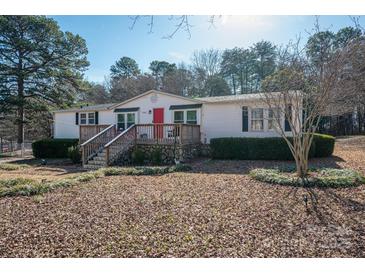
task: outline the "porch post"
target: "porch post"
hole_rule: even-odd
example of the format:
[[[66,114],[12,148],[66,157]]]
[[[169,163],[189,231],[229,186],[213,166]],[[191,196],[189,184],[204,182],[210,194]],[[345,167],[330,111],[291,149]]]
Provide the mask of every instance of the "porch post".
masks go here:
[[[82,146],[82,164],[83,166],[86,164],[86,160],[85,157],[86,159],[85,154],[85,146]]]
[[[109,162],[109,158],[110,156],[109,145],[106,149],[106,166],[110,165],[108,164]]]
[[[182,144],[183,132],[183,124],[179,124],[180,138],[179,143]]]

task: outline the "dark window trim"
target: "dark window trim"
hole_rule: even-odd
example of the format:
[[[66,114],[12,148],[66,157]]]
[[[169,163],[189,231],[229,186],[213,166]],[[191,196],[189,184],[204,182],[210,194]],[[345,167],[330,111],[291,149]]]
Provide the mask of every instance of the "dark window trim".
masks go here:
[[[171,105],[169,109],[170,110],[176,110],[191,109],[201,108],[202,104],[189,104],[185,105]]]
[[[135,107],[137,108],[118,108],[113,111],[116,112],[121,113],[126,112],[135,112],[139,110],[139,107]]]
[[[243,106],[242,109],[242,132],[248,132],[248,108],[247,106]]]

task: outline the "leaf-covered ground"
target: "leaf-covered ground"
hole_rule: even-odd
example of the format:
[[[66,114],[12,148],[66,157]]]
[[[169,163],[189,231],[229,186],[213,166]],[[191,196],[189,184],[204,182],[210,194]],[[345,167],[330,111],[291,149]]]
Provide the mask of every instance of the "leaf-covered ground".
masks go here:
[[[268,167],[288,164],[284,162],[244,161],[214,161],[200,160],[193,164],[193,171],[184,173],[173,173],[160,176],[119,176],[102,178],[92,182],[33,197],[8,197],[0,199],[0,256],[5,257],[365,257],[365,187],[338,189],[306,189],[265,184],[249,178],[247,173],[251,168]],[[344,139],[337,143],[334,158],[317,159],[311,164],[324,166],[353,168],[365,174],[365,148],[357,142]],[[58,177],[64,175],[59,170],[53,176]],[[14,176],[21,171],[8,171]],[[303,199],[304,195],[308,198],[307,207]],[[36,176],[43,176],[39,169]],[[50,176],[50,167],[45,176]],[[24,173],[31,173],[31,168]]]

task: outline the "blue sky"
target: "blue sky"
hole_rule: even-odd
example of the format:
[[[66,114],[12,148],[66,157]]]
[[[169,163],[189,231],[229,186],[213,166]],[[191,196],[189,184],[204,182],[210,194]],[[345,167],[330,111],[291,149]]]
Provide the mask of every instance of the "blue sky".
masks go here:
[[[180,31],[170,40],[161,38],[175,31],[177,16],[172,19],[168,16],[154,16],[154,24],[153,33],[149,33],[149,18],[141,18],[135,25],[133,30],[129,30],[133,21],[127,16],[52,16],[59,24],[62,30],[79,34],[86,40],[89,52],[88,57],[91,65],[85,75],[88,80],[101,83],[109,73],[110,66],[121,57],[126,56],[135,59],[143,71],[148,71],[149,63],[153,60],[163,60],[176,63],[185,62],[189,63],[192,54],[195,50],[207,48],[216,48],[220,49],[237,47],[248,47],[261,40],[268,40],[278,45],[286,44],[289,40],[294,39],[300,34],[304,39],[308,36],[307,32],[314,28],[315,16],[223,16],[216,20],[215,27],[208,24],[209,16],[189,16],[189,22],[192,26],[190,40],[186,32]],[[319,21],[322,29],[328,29],[335,31],[345,26],[353,25],[348,16],[320,16]],[[360,18],[362,24],[365,18]]]

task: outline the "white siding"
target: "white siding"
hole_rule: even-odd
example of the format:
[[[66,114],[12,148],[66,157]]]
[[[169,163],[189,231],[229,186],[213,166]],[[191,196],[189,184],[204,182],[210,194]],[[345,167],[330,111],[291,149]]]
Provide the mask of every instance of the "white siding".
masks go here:
[[[211,138],[224,137],[276,137],[280,135],[274,131],[268,130],[267,119],[264,119],[264,131],[251,131],[251,109],[254,108],[261,107],[265,109],[266,107],[256,103],[240,102],[231,102],[229,103],[207,103],[202,105],[202,121],[201,125],[202,139],[202,143],[209,143]],[[248,124],[249,132],[243,132],[242,130],[242,106],[248,106]],[[282,119],[282,127],[284,124],[284,119]],[[264,111],[264,118],[266,114],[266,111]]]
[[[137,121],[135,122],[142,124],[149,124],[153,122],[153,108],[164,108],[164,123],[173,123],[173,110],[169,110],[171,105],[196,104],[198,103],[193,101],[166,95],[153,93],[136,99],[132,101],[117,107],[118,108],[133,108],[138,107],[140,108],[138,112],[136,117]],[[200,108],[197,109],[197,123],[200,124],[200,116],[201,118],[200,112],[201,114]],[[154,101],[152,96],[156,96]]]
[[[251,109],[259,107],[264,108],[264,117],[267,117],[266,107],[259,101],[255,101],[243,101],[220,103],[203,103],[202,108],[197,108],[197,123],[201,125],[201,130],[202,142],[209,142],[211,138],[222,137],[273,137],[280,135],[272,130],[268,130],[268,120],[264,118],[264,131],[251,131]],[[173,110],[169,109],[171,105],[178,105],[195,104],[199,103],[192,100],[185,99],[158,93],[150,93],[131,101],[116,107],[119,108],[140,108],[136,113],[136,124],[149,124],[153,122],[153,108],[164,108],[164,123],[173,123]],[[79,126],[75,124],[75,112],[65,112],[63,113],[55,113],[55,129],[54,134],[55,138],[79,138]],[[102,125],[116,124],[116,114],[113,109],[105,111],[99,111],[99,124]],[[242,132],[242,106],[248,106],[248,124],[249,132]],[[282,127],[284,127],[284,117],[282,117]]]
[[[60,112],[54,114],[54,138],[79,138],[79,125],[75,124],[75,112]],[[98,125],[109,125],[115,123],[114,119],[115,117],[112,109],[107,111],[99,111],[98,117],[99,121]],[[82,114],[82,111],[78,112]]]
[[[115,124],[115,116],[113,110],[107,110],[105,111],[99,111],[99,125],[108,125]]]
[[[79,138],[79,126],[75,124],[75,112],[63,112],[59,113],[55,113],[54,116],[54,138]]]
[[[173,110],[169,109],[171,105],[196,104],[194,101],[162,94],[151,93],[127,103],[119,106],[118,108],[133,108],[137,107],[141,108],[136,113],[136,123],[143,124],[147,124],[152,123],[153,117],[153,108],[164,108],[164,123],[173,123]],[[79,138],[79,126],[75,124],[75,112],[56,112],[54,115],[54,138]],[[117,123],[116,114],[113,109],[109,110],[99,111],[99,125],[108,125]],[[201,111],[198,107],[197,112],[197,123],[200,124],[201,118]],[[155,100],[151,100],[151,96],[156,96]]]

